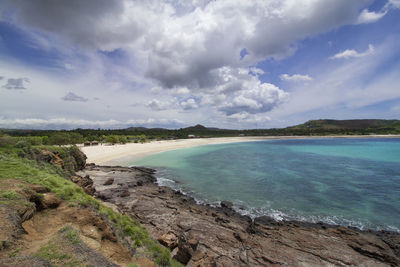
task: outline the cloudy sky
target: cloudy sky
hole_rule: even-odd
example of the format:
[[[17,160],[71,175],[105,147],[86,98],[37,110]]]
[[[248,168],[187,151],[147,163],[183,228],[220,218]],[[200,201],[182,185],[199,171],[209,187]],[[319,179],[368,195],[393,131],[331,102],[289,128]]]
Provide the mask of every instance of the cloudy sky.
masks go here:
[[[261,128],[282,127],[304,122],[310,119],[328,118],[337,119],[372,118],[400,119],[400,0],[205,0],[139,0],[0,0],[0,127],[15,128],[116,128],[132,126],[179,128],[199,123],[210,127],[231,128]]]

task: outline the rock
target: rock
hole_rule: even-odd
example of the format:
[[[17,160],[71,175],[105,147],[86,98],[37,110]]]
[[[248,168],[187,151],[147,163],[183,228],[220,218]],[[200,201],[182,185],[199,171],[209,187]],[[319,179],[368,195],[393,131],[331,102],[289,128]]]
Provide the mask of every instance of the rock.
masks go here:
[[[119,195],[119,197],[126,197],[130,196],[130,192],[127,190],[122,191]]]
[[[103,191],[101,192],[97,192],[96,191],[95,196],[103,200],[109,200],[113,198],[113,193],[110,191]]]
[[[30,189],[37,193],[46,193],[50,191],[49,189],[41,185],[32,185],[31,184]]]
[[[318,223],[309,223],[293,221],[286,221],[278,222],[267,216],[257,218],[253,221],[249,216],[242,216],[232,209],[232,202],[222,202],[220,207],[213,207],[209,205],[199,206],[193,199],[167,187],[160,187],[137,168],[109,167],[97,166],[85,172],[91,175],[93,181],[103,181],[95,184],[101,192],[97,194],[111,202],[128,215],[144,223],[151,236],[159,237],[159,242],[171,249],[173,258],[188,266],[273,266],[277,265],[294,266],[399,266],[400,258],[400,235],[396,233],[369,232]],[[114,188],[105,188],[102,183],[112,168],[115,172],[114,177],[118,177],[118,182],[121,186]],[[120,195],[129,188],[131,195],[121,200]],[[134,186],[139,177],[144,183],[140,186]]]
[[[40,154],[37,156],[39,161],[44,161],[52,164],[57,165],[61,168],[64,168],[64,164],[62,159],[56,154],[50,151],[43,149],[42,149]]]
[[[175,259],[183,264],[187,264],[191,259],[195,251],[192,246],[194,244],[187,241],[185,236],[181,236],[180,238],[179,236],[178,246],[178,250],[174,258]]]
[[[114,182],[114,178],[110,178],[104,182],[103,185],[112,185]]]
[[[76,176],[72,176],[71,179],[72,181],[82,188],[83,188],[86,193],[93,196],[96,191],[94,187],[93,186],[93,181],[89,176],[89,175],[84,176],[86,177]]]
[[[234,232],[233,235],[237,241],[238,239],[239,242],[243,242],[244,240],[244,239],[243,235],[240,234],[236,232]]]
[[[137,179],[137,183],[136,181],[137,186],[143,186],[144,182],[142,178]]]
[[[25,206],[24,205],[24,210],[20,212],[20,214],[22,222],[26,221],[32,218],[34,214],[36,211],[36,205],[32,203],[29,204],[31,205]]]
[[[254,222],[255,224],[272,225],[277,225],[280,223],[276,221],[271,217],[267,216],[261,216],[256,218],[255,217]]]
[[[163,235],[158,238],[158,241],[163,245],[171,249],[172,250],[178,246],[178,240],[177,236],[173,233],[171,232],[168,233]]]
[[[233,205],[231,202],[227,201],[221,201],[221,204],[220,204],[222,208],[232,209]]]
[[[40,197],[40,203],[42,208],[45,209],[49,208],[52,209],[56,208],[60,205],[62,201],[58,198],[57,197],[55,193],[45,193],[41,199]]]
[[[4,258],[0,259],[0,266],[15,267],[51,267],[52,265],[50,262],[41,258],[33,256],[16,256],[18,257]]]

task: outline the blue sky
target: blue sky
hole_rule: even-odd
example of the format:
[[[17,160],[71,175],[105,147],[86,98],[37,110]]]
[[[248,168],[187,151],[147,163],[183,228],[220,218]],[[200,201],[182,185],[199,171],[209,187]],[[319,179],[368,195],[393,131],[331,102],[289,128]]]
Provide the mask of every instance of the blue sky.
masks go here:
[[[220,0],[166,1],[103,0],[69,1],[36,0],[26,1],[0,0],[0,127],[13,128],[120,128],[132,126],[179,128],[199,123],[210,127],[233,128],[261,128],[284,127],[319,118],[342,119],[375,118],[400,119],[400,0],[369,0],[245,1]]]

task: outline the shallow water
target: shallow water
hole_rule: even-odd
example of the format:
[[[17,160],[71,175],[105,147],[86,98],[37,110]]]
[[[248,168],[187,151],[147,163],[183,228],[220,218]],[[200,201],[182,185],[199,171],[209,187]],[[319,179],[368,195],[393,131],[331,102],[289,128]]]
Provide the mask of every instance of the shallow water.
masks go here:
[[[131,163],[158,169],[157,175],[161,184],[179,189],[192,195],[199,201],[216,204],[222,200],[232,201],[240,212],[251,216],[270,215],[277,219],[295,219],[313,222],[322,221],[328,223],[354,226],[363,229],[382,229],[400,231],[400,139],[351,139],[329,138],[331,139],[274,140],[216,145],[209,145],[160,153]]]

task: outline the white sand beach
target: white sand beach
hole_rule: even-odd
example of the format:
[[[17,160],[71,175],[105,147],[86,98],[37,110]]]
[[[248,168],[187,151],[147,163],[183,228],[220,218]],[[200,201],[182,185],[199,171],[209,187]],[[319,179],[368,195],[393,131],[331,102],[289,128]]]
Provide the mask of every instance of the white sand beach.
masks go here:
[[[203,145],[214,144],[218,144],[238,142],[256,141],[276,139],[296,139],[333,137],[348,138],[363,138],[380,137],[378,138],[389,137],[396,138],[400,137],[399,135],[393,135],[389,136],[385,135],[377,135],[371,136],[318,136],[320,137],[312,136],[271,136],[241,137],[200,138],[184,139],[172,140],[154,141],[146,143],[133,143],[113,145],[104,144],[102,145],[81,147],[81,150],[88,156],[87,163],[94,163],[98,165],[126,165],[127,163],[153,154],[176,149],[193,147]]]
[[[81,150],[88,156],[87,163],[94,163],[98,165],[123,165],[125,163],[157,153],[176,149],[193,147],[201,145],[230,143],[235,142],[255,141],[260,140],[271,139],[274,137],[223,137],[221,138],[202,138],[182,139],[172,140],[154,141],[146,143],[133,143],[113,145],[104,144],[102,145],[81,147]]]

